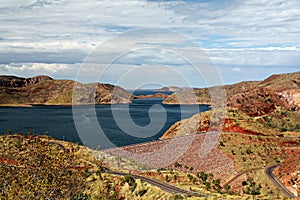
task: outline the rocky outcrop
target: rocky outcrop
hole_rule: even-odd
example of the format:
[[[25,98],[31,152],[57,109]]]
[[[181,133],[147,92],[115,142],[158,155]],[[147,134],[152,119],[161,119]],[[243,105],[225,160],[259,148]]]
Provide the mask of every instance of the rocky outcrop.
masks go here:
[[[25,78],[13,76],[0,76],[0,87],[7,87],[14,88],[27,87],[38,83],[42,81],[50,80],[54,80],[51,77],[47,76],[38,76],[31,78]]]
[[[288,90],[280,92],[278,94],[279,97],[286,100],[288,104],[287,103],[287,107],[291,109],[298,110],[300,109],[300,89],[296,90]]]
[[[284,152],[287,157],[278,167],[274,169],[274,172],[275,176],[279,178],[281,182],[285,185],[285,187],[295,194],[296,196],[300,196],[300,166],[299,162],[300,158],[300,150],[297,148],[291,149],[293,150],[288,149]]]
[[[39,76],[31,78],[22,78],[10,76],[0,76],[1,83],[0,86],[0,104],[5,105],[3,104],[28,105],[34,104],[57,105],[88,104],[108,104],[131,103],[131,94],[122,88],[114,85],[97,83],[95,84],[83,84],[70,80],[55,80],[47,76]]]
[[[227,100],[227,106],[237,108],[245,113],[250,116],[260,116],[268,114],[272,112],[276,109],[276,105],[277,106],[287,107],[287,103],[285,99],[281,98],[273,91],[267,88],[257,88],[250,91],[234,95]]]

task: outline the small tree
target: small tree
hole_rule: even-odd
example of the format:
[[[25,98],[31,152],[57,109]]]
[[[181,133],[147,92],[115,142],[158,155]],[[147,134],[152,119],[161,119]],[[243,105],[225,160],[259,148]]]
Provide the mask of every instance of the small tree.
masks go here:
[[[165,180],[166,178],[166,182],[170,182],[171,181],[168,175],[166,175]]]
[[[208,177],[208,174],[206,174],[202,171],[200,172],[198,172],[197,175],[203,182],[207,182],[206,181]]]
[[[220,179],[215,179],[214,181],[213,179],[214,189],[217,189],[215,190],[220,191],[222,187],[220,185]]]
[[[211,186],[209,182],[205,182],[206,189],[208,190],[212,187]]]
[[[130,187],[131,191],[134,191],[137,185],[134,178],[132,176],[128,175],[126,175],[125,178],[125,182],[127,182]]]
[[[180,162],[175,162],[174,166],[177,167],[182,167],[182,164],[178,163]]]
[[[227,183],[224,187],[224,189],[226,190],[227,194],[230,189],[230,185],[228,184]]]
[[[258,185],[255,183],[252,177],[249,177],[247,180],[246,184],[247,183],[246,185],[245,184],[245,183],[243,184],[243,182],[241,183],[246,186],[245,189],[244,187],[243,191],[245,194],[253,195],[253,200],[255,196],[261,194],[260,189],[261,191],[261,187],[262,188],[260,184]]]

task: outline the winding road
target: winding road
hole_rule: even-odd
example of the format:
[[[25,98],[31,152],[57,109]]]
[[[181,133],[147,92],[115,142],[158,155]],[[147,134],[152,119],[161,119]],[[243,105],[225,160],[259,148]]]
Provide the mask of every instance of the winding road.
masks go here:
[[[278,164],[265,168],[265,172],[268,177],[273,183],[286,197],[291,198],[297,198],[297,196],[296,196],[290,191],[278,180],[276,178],[272,172],[274,168],[278,167],[280,165]]]
[[[225,186],[226,184],[228,185],[230,184],[240,177],[240,176],[249,172],[261,170],[265,169],[264,170],[264,171],[267,176],[272,182],[286,197],[291,198],[297,198],[297,196],[296,196],[290,191],[276,178],[272,172],[274,168],[278,167],[280,165],[278,164],[270,166],[263,168],[257,168],[251,169],[241,172],[224,184]]]
[[[124,176],[129,175],[136,179],[139,179],[148,183],[154,186],[156,186],[165,191],[171,193],[182,194],[186,194],[195,196],[200,197],[206,197],[210,195],[205,194],[201,194],[183,189],[173,185],[153,179],[146,177],[138,175],[125,173],[123,172],[119,172],[113,171],[107,168],[102,168],[104,167],[97,164],[95,164],[99,167],[104,169],[105,173],[107,173],[120,176]],[[241,172],[234,177],[225,184],[230,184],[240,177],[242,175],[249,172],[254,171],[262,170],[263,169],[267,176],[272,182],[286,197],[291,198],[298,198],[290,191],[278,180],[276,178],[272,172],[274,168],[278,167],[280,165],[278,164],[270,166],[264,168],[264,167],[257,168],[251,169]],[[58,142],[49,142],[49,144],[52,144],[60,146],[65,152],[65,148],[64,145]]]
[[[104,169],[104,173],[106,173],[119,176],[125,176],[129,175],[136,179],[139,179],[150,184],[154,186],[156,186],[165,191],[170,193],[181,194],[185,194],[200,197],[207,197],[212,195],[205,194],[201,194],[180,188],[176,186],[150,178],[134,174],[130,174],[122,172],[113,171],[98,164],[99,163],[94,163],[101,169]],[[240,177],[242,175],[249,172],[254,171],[262,170],[263,169],[267,176],[272,182],[286,197],[291,198],[298,198],[290,191],[276,178],[272,172],[274,168],[278,167],[280,165],[278,164],[270,166],[263,168],[256,168],[248,170],[241,172],[234,177],[225,184],[230,184]],[[13,164],[7,161],[4,161],[0,160],[0,164],[5,166],[12,167],[21,167],[16,164]],[[66,150],[63,144],[56,142],[51,141],[47,143],[53,145],[58,145],[61,149],[65,151]]]
[[[153,179],[146,177],[138,175],[125,173],[121,172],[112,171],[108,169],[105,169],[105,173],[107,173],[120,176],[124,176],[129,175],[136,179],[139,179],[150,184],[154,186],[156,186],[165,191],[171,193],[182,194],[186,194],[195,196],[200,197],[206,197],[210,196],[206,194],[201,194],[194,192],[189,191],[178,187],[170,184]]]
[[[104,169],[104,172],[110,174],[114,175],[123,176],[129,175],[136,179],[139,179],[150,184],[154,186],[156,186],[165,191],[170,193],[181,194],[186,194],[199,197],[206,197],[210,196],[206,194],[201,194],[183,189],[173,185],[163,182],[157,180],[142,176],[138,175],[125,173],[121,172],[113,171],[107,168],[105,168],[97,163],[95,163],[98,167]],[[50,141],[52,142],[48,142],[48,144],[57,145],[63,150],[65,151],[66,149],[63,144],[62,144],[58,142]]]
[[[181,188],[170,184],[153,179],[147,177],[134,174],[130,174],[122,172],[119,172],[113,171],[107,168],[102,167],[104,166],[98,166],[101,167],[104,171],[104,173],[106,173],[115,175],[120,176],[131,176],[136,179],[139,179],[159,188],[167,192],[177,194],[186,194],[199,197],[207,197],[212,195],[203,194],[200,194],[196,192],[194,192],[187,190]]]

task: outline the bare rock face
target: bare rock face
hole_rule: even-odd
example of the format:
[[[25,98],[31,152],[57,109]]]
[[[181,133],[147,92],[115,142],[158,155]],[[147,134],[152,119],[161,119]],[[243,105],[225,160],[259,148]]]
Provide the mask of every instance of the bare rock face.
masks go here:
[[[227,106],[237,108],[245,113],[250,116],[259,116],[271,113],[272,112],[276,109],[276,106],[279,106],[286,107],[286,101],[283,99],[279,98],[279,97],[276,93],[271,90],[267,88],[257,88],[251,91],[234,95],[227,100]]]
[[[50,80],[54,80],[51,77],[47,76],[38,76],[31,78],[26,78],[11,76],[0,76],[0,88],[1,86],[4,87],[17,88],[30,86],[38,83],[42,81]]]
[[[36,84],[42,81],[53,80],[51,77],[47,76],[35,76],[37,77],[29,78],[25,79],[25,86],[28,86]]]
[[[296,148],[295,149],[289,150],[289,149],[285,152],[287,157],[278,167],[274,169],[274,173],[277,178],[278,176],[280,180],[285,186],[287,188],[293,193],[297,196],[299,196],[300,192],[300,187],[299,189],[300,181],[300,167],[299,163],[300,157],[300,150]]]
[[[279,97],[285,99],[288,103],[287,107],[291,109],[298,110],[300,109],[300,89],[296,90],[296,89],[294,90],[289,90],[283,91],[278,93]]]

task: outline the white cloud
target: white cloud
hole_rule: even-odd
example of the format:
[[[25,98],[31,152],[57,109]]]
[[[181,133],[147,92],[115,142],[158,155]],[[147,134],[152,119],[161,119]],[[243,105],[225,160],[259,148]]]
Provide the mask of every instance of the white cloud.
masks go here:
[[[12,5],[10,12],[4,9],[0,15],[2,32],[1,37],[7,40],[12,45],[4,44],[8,46],[15,46],[14,43],[29,46],[37,40],[45,41],[45,45],[55,49],[51,45],[52,42],[57,42],[57,49],[61,49],[61,43],[67,44],[75,42],[80,43],[85,42],[90,43],[82,48],[84,49],[94,43],[98,44],[117,33],[123,32],[129,29],[141,27],[162,28],[176,29],[192,37],[197,38],[203,35],[210,35],[225,36],[230,38],[214,38],[215,42],[223,42],[223,45],[230,45],[235,47],[239,47],[255,45],[264,45],[298,43],[300,37],[298,33],[300,32],[300,6],[296,0],[290,1],[227,1],[199,3],[191,1],[187,2],[181,1],[154,2],[140,1],[103,1],[89,0],[85,1],[73,0],[69,1],[65,0],[58,1],[42,0],[38,0],[34,3],[31,1],[21,3],[20,1],[10,1],[11,3],[5,0],[4,5]],[[31,5],[28,9],[23,5]],[[32,5],[46,5],[37,7]],[[39,44],[36,49],[40,48]]]
[[[236,67],[235,67],[231,69],[234,71],[239,72],[242,70],[240,68]]]
[[[0,8],[2,7],[6,8],[19,7],[22,5],[23,6],[27,6],[32,4],[36,1],[34,0],[1,0]]]
[[[285,1],[278,0],[270,1],[251,0],[241,1],[209,1],[205,2],[187,1],[139,1],[59,0],[3,0],[0,4],[0,65],[1,73],[8,72],[17,74],[44,73],[50,73],[58,77],[76,74],[76,68],[85,56],[93,51],[100,43],[102,48],[97,56],[105,64],[129,46],[134,50],[145,47],[162,48],[171,46],[185,50],[193,60],[203,61],[201,55],[195,52],[192,39],[196,39],[218,67],[231,66],[231,71],[239,74],[238,68],[242,71],[249,66],[260,66],[262,71],[269,67],[281,67],[283,73],[289,66],[298,71],[300,40],[300,5],[297,0]],[[143,51],[128,53],[118,60],[124,68],[119,67],[114,71],[133,67],[134,64],[172,65],[181,65],[183,70],[185,65],[182,58],[163,51]],[[125,40],[117,39],[117,42],[103,45],[108,39],[132,29],[146,27],[168,29],[186,34],[187,40],[178,39],[175,33],[162,34],[151,32],[141,35],[127,35]],[[111,81],[115,75],[111,74]],[[90,72],[94,71],[91,65]],[[228,73],[228,77],[234,75]],[[7,64],[13,62],[17,64]],[[89,69],[86,75],[88,77]]]
[[[63,71],[69,68],[70,67],[66,64],[59,64],[51,63],[53,64],[41,63],[31,63],[21,64],[17,64],[11,63],[13,64],[5,65],[0,65],[0,69],[2,73],[18,73],[31,72],[31,70],[34,74],[35,72],[50,73],[55,73]]]
[[[271,50],[274,48],[272,47],[268,48],[256,49],[231,49],[225,50],[227,49],[221,49],[207,50],[207,52],[210,57],[215,64],[219,66],[241,66],[239,67],[247,66],[245,67],[257,66],[266,67],[282,67],[283,73],[285,67],[296,67],[300,68],[298,64],[300,60],[300,53],[299,49],[296,50],[278,49]]]
[[[0,51],[6,51],[28,52],[32,51],[47,52],[51,51],[52,52],[62,51],[66,50],[89,51],[93,50],[96,47],[92,44],[86,43],[82,43],[75,41],[50,41],[44,40],[46,41],[34,41],[28,42],[22,41],[12,42],[6,41],[0,42]]]

